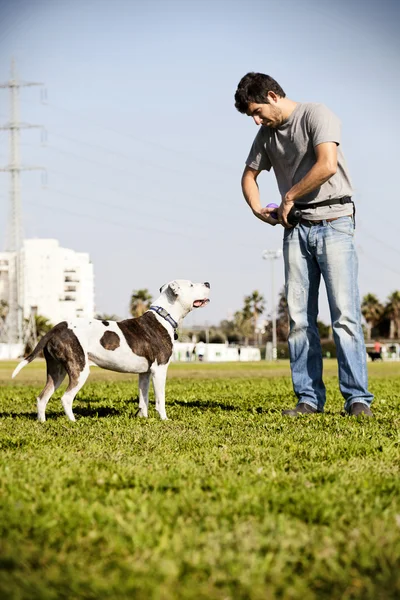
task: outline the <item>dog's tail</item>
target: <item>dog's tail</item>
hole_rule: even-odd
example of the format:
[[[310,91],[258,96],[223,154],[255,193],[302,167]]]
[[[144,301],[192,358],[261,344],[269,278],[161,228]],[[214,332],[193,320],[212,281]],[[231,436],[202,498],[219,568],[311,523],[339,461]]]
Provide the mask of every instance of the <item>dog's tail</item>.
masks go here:
[[[24,367],[35,359],[40,352],[42,352],[45,347],[51,338],[59,329],[63,329],[67,326],[67,322],[62,322],[52,328],[49,332],[44,335],[38,343],[34,350],[23,360],[19,363],[15,369],[12,374],[13,379],[19,372]]]

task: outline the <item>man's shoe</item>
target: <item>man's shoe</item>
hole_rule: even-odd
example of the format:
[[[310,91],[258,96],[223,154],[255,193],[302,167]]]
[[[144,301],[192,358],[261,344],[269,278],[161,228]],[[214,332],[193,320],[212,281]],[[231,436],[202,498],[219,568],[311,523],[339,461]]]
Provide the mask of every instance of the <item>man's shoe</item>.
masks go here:
[[[307,403],[300,403],[293,409],[287,409],[282,411],[282,415],[286,416],[297,417],[300,415],[316,414],[319,411]]]
[[[351,406],[349,410],[349,415],[352,416],[358,416],[363,415],[367,417],[374,417],[373,413],[372,412],[369,407],[365,404],[357,402],[356,402],[351,405]]]

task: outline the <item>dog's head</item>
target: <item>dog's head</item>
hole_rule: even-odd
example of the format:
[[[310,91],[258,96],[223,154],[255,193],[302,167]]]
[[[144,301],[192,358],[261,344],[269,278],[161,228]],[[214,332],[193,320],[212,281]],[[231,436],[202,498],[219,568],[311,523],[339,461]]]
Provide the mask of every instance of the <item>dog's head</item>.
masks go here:
[[[210,284],[208,282],[200,283],[194,283],[188,280],[175,280],[163,285],[160,289],[160,293],[166,296],[170,305],[180,304],[184,315],[191,311],[194,308],[201,308],[209,303]]]

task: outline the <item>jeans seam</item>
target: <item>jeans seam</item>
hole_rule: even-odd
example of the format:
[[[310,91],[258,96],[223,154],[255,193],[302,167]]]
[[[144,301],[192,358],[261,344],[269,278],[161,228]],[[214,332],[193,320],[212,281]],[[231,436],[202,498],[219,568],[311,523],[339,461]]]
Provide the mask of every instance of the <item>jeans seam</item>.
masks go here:
[[[353,404],[358,403],[360,403],[368,407],[370,407],[370,403],[366,402],[364,399],[360,398],[356,398],[347,403],[346,401],[346,408],[350,408]]]
[[[319,408],[318,403],[316,405],[311,403],[311,402],[300,399],[297,404],[297,407],[300,404],[308,404],[306,405],[310,406],[315,409],[319,412]]]

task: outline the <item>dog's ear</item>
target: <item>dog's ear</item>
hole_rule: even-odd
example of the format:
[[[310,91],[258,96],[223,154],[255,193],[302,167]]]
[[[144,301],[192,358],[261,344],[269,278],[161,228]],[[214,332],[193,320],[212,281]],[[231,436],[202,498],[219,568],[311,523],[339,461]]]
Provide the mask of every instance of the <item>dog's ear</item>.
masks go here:
[[[172,303],[176,301],[178,294],[178,292],[180,288],[176,281],[172,281],[174,282],[169,283],[167,287],[165,288],[165,292],[170,303],[171,302]]]
[[[175,281],[171,282],[170,282],[169,286],[173,293],[177,296],[179,292],[180,288],[179,284]]]
[[[162,293],[163,291],[163,290],[167,284],[164,284],[160,287],[159,292]]]

